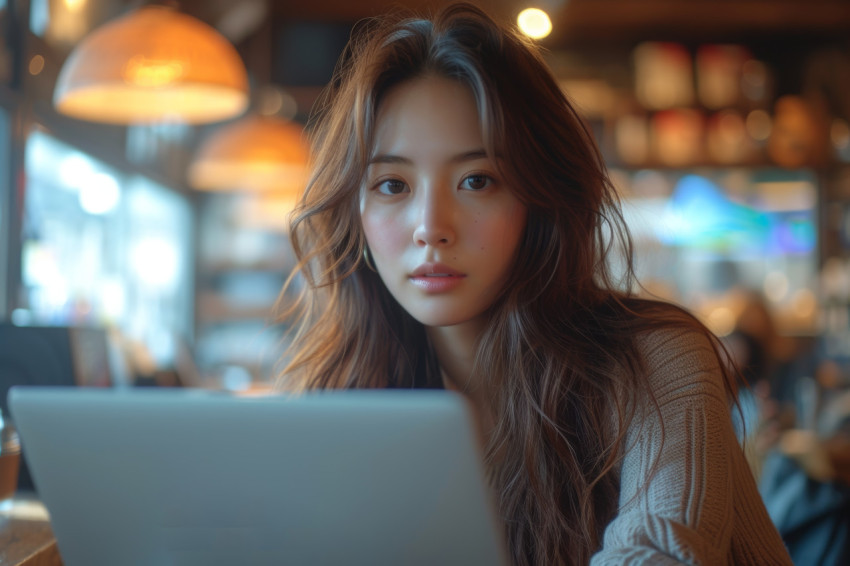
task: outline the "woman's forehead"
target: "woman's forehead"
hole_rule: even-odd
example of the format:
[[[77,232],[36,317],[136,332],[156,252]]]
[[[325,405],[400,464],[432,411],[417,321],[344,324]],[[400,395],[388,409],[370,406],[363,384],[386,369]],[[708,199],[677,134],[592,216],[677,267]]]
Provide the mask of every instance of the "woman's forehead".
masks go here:
[[[485,145],[477,104],[470,88],[461,82],[437,76],[427,76],[406,81],[395,86],[384,97],[376,115],[373,138],[372,157],[383,154],[403,155],[407,152],[425,148],[470,151],[482,149]]]

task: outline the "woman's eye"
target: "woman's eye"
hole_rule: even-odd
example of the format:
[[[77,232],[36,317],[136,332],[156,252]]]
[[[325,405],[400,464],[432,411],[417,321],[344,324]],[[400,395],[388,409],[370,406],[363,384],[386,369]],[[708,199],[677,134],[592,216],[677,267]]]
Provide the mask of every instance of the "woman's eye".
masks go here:
[[[487,175],[470,175],[461,181],[461,187],[472,190],[482,190],[488,187],[492,181]]]
[[[406,191],[407,185],[402,181],[395,179],[389,179],[379,183],[376,188],[379,193],[390,195],[396,195]]]

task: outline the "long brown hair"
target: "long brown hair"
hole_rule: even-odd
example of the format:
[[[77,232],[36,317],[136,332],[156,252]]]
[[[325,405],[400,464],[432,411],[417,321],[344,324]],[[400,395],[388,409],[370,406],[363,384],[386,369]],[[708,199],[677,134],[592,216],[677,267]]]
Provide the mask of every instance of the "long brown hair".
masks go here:
[[[458,3],[430,19],[383,18],[359,24],[310,125],[313,145],[313,174],[291,224],[291,240],[300,263],[296,275],[304,291],[288,313],[298,320],[280,386],[291,388],[346,388],[438,386],[441,382],[439,366],[422,326],[399,306],[364,260],[365,240],[359,217],[359,192],[372,149],[376,110],[388,91],[403,81],[429,74],[455,79],[469,87],[477,102],[487,153],[499,157],[500,174],[527,208],[528,220],[516,266],[500,297],[489,311],[491,323],[478,343],[475,376],[486,383],[496,421],[485,456],[515,564],[584,564],[601,544],[603,529],[617,512],[619,489],[618,465],[638,391],[648,392],[646,369],[638,338],[642,332],[671,324],[706,330],[695,320],[674,306],[636,298],[630,239],[604,165],[588,128],[560,89],[535,46],[516,32],[501,26],[472,5]],[[624,268],[612,270],[613,253],[622,253]]]

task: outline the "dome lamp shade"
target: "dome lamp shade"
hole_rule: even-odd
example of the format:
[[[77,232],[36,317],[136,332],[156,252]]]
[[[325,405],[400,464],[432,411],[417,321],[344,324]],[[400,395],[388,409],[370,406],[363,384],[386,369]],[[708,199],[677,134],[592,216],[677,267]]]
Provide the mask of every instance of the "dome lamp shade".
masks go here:
[[[58,112],[78,119],[113,124],[132,124],[176,121],[191,124],[209,123],[233,118],[245,112],[249,104],[248,76],[243,61],[234,47],[214,29],[201,21],[167,6],[150,5],[141,7],[98,28],[82,40],[69,55],[61,70],[54,90],[53,103]]]
[[[300,194],[306,184],[308,172],[309,151],[302,126],[297,123],[272,117],[248,116],[219,128],[200,145],[189,168],[188,181],[193,188],[204,190],[240,190],[271,191],[279,193]]]

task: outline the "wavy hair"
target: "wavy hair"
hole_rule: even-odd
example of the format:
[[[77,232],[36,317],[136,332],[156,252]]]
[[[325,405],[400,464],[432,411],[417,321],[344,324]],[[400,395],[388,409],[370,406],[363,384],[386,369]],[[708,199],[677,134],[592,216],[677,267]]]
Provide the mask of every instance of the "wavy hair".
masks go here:
[[[496,23],[474,6],[457,3],[429,19],[389,17],[359,23],[310,122],[313,160],[311,178],[291,221],[291,240],[299,263],[287,286],[299,280],[303,290],[286,315],[297,320],[280,385],[290,389],[407,387],[438,387],[442,383],[438,363],[423,326],[400,307],[364,260],[365,239],[359,216],[359,194],[373,146],[376,113],[386,92],[404,81],[433,74],[466,84],[476,100],[487,153],[499,157],[500,174],[528,209],[527,224],[515,266],[503,291],[489,312],[491,323],[479,341],[474,373],[487,386],[496,423],[485,451],[485,462],[504,522],[514,564],[584,564],[601,545],[603,529],[617,512],[619,489],[618,464],[628,426],[635,413],[636,392],[650,390],[638,337],[644,331],[673,324],[706,330],[696,320],[672,305],[636,298],[631,243],[614,190],[592,135],[553,77],[537,48],[521,35]],[[625,267],[614,272],[612,256],[619,252]]]

